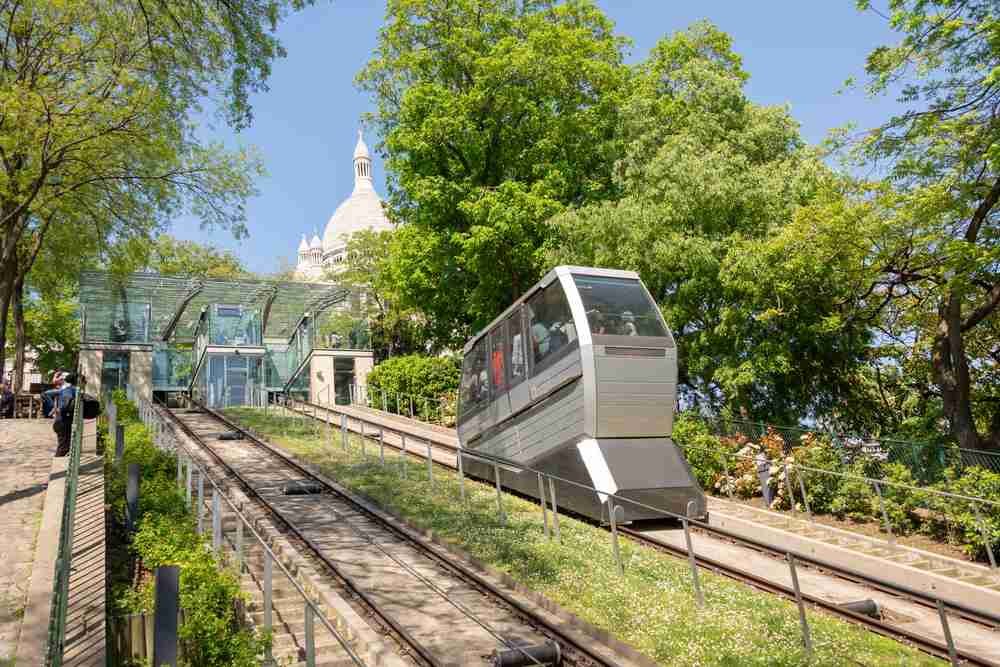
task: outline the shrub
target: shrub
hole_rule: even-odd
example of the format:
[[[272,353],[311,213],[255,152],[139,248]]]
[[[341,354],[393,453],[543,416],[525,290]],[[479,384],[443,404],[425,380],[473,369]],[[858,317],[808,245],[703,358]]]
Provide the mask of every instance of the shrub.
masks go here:
[[[675,420],[673,434],[674,441],[681,447],[684,455],[701,487],[707,490],[715,490],[724,484],[726,466],[723,458],[726,452],[718,438],[712,435],[704,421],[687,415],[681,415]]]
[[[958,541],[969,556],[983,561],[987,560],[986,539],[992,544],[995,556],[1000,557],[1000,507],[980,502],[978,519],[972,502],[929,494],[938,515],[947,519],[951,539]],[[938,490],[988,500],[1000,504],[1000,474],[991,472],[979,466],[970,466],[960,470],[956,467],[949,467],[944,471],[945,479],[934,487]],[[985,526],[986,537],[984,538],[982,526]]]
[[[239,667],[256,665],[267,640],[242,624],[238,604],[242,597],[237,577],[220,562],[203,536],[198,534],[183,493],[176,483],[177,460],[174,454],[157,449],[148,428],[138,420],[138,411],[122,392],[115,392],[113,398],[118,406],[118,417],[124,428],[125,444],[121,463],[115,466],[113,448],[105,448],[105,494],[111,513],[112,534],[122,537],[109,546],[112,607],[123,614],[151,611],[154,597],[152,570],[163,565],[180,565],[180,603],[185,615],[179,632],[188,664]],[[127,469],[132,462],[140,465],[139,513],[136,531],[129,542],[123,531]]]
[[[453,401],[459,384],[460,369],[456,359],[448,357],[431,357],[419,355],[408,355],[388,359],[376,366],[367,376],[368,385],[373,391],[384,392],[388,409],[399,412],[409,412],[409,397],[414,397],[414,412],[424,419],[430,418],[441,419],[441,400]],[[397,395],[400,395],[400,404],[397,404]],[[429,399],[428,403],[419,399]]]
[[[868,481],[852,478],[842,478],[837,495],[831,502],[830,509],[833,514],[840,518],[848,518],[860,522],[872,520],[876,516],[878,501],[872,485]],[[846,472],[860,476],[866,476],[868,466],[866,461],[855,461]]]
[[[811,511],[820,514],[829,513],[834,500],[838,495],[843,478],[836,475],[810,471],[793,472],[793,484],[796,485],[795,492],[800,493],[797,474],[802,474],[803,482]],[[827,471],[840,471],[843,466],[839,451],[828,442],[820,439],[808,432],[800,438],[799,446],[793,449],[792,461],[807,467]]]
[[[902,463],[892,463],[883,465],[883,478],[891,484],[881,485],[887,515],[894,531],[901,534],[913,532],[921,521],[916,511],[920,507],[926,505],[925,495],[912,489],[895,486],[897,484],[913,487],[919,486],[910,469]]]

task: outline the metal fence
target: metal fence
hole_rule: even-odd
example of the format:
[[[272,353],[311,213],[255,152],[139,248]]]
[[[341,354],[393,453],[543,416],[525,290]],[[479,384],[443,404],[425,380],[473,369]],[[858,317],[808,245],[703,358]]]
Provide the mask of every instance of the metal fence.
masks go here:
[[[390,392],[380,388],[358,384],[353,384],[350,391],[350,401],[352,405],[368,407],[426,422],[443,426],[454,426],[457,412],[457,395],[436,396],[409,394],[402,392]]]
[[[62,665],[65,642],[67,608],[73,549],[73,536],[84,425],[83,393],[86,385],[85,378],[80,374],[77,389],[71,435],[71,441],[65,479],[65,492],[55,569],[52,601],[50,610],[46,657],[46,664],[50,667],[58,667]]]
[[[724,437],[734,437],[743,436],[756,443],[769,433],[777,434],[783,439],[786,453],[805,436],[816,437],[838,449],[846,459],[857,453],[865,454],[875,461],[898,462],[907,466],[919,480],[927,482],[939,479],[947,467],[952,466],[960,470],[970,466],[979,466],[996,473],[1000,473],[1000,453],[959,447],[952,444],[943,444],[927,441],[913,441],[847,433],[826,429],[809,429],[800,427],[778,426],[741,419],[695,416],[708,425],[713,434]]]

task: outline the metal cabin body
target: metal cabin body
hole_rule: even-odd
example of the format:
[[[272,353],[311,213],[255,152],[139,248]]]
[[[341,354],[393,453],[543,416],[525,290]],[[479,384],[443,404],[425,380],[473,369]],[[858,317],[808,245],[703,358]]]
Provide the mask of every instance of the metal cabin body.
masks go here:
[[[474,454],[503,460],[500,470],[502,484],[531,496],[539,496],[536,470],[679,515],[686,514],[689,501],[694,501],[694,516],[703,516],[707,510],[705,497],[680,451],[670,438],[677,394],[677,363],[675,343],[651,297],[634,272],[593,268],[557,266],[465,346],[459,411],[458,434],[467,472],[487,480],[494,480],[494,466]],[[607,521],[607,495],[564,482],[557,483],[558,505],[593,518]],[[663,517],[662,513],[618,500],[628,521]]]

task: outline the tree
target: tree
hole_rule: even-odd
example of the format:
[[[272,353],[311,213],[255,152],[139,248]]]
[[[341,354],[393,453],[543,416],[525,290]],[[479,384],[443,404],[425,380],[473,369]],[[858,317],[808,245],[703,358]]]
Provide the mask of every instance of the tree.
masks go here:
[[[29,0],[0,4],[0,234],[0,336],[4,335],[9,307],[54,227],[70,229],[77,238],[113,243],[129,238],[150,238],[182,209],[190,209],[207,224],[231,229],[238,236],[243,234],[243,202],[253,191],[251,178],[260,170],[254,154],[244,151],[234,153],[199,143],[191,117],[204,98],[215,99],[231,124],[238,128],[251,122],[250,93],[264,88],[272,60],[283,52],[271,32],[284,11],[305,4],[305,0]]]
[[[619,200],[581,207],[555,217],[556,232],[546,251],[550,262],[635,269],[645,281],[677,338],[680,381],[686,402],[713,411],[728,408],[757,418],[794,421],[843,401],[853,369],[864,352],[864,326],[844,321],[837,306],[848,297],[849,274],[838,270],[858,256],[841,247],[841,234],[821,232],[822,216],[805,208],[822,195],[825,207],[840,205],[842,184],[823,165],[817,153],[805,147],[786,108],[755,106],[742,90],[748,77],[727,35],[708,23],[700,23],[661,40],[635,70],[621,111],[624,152],[616,164],[616,178],[623,195]]]
[[[346,247],[346,266],[342,273],[329,275],[328,279],[353,287],[363,294],[363,301],[359,304],[369,325],[371,336],[370,340],[376,359],[381,360],[391,357],[427,351],[426,319],[419,311],[402,306],[398,287],[400,276],[394,269],[392,249],[396,232],[363,230],[352,235]],[[355,325],[340,315],[337,333],[342,336],[351,331]]]
[[[925,368],[930,397],[939,400],[953,436],[964,447],[1000,449],[1000,230],[997,205],[1000,200],[1000,124],[996,123],[1000,100],[1000,21],[996,4],[987,0],[890,0],[888,17],[890,27],[901,35],[897,43],[874,49],[867,58],[868,91],[876,96],[898,88],[905,110],[864,136],[854,148],[858,162],[876,165],[888,180],[869,195],[881,206],[882,224],[874,230],[871,263],[874,277],[858,298],[859,308],[867,308],[887,338],[906,348],[911,368]],[[866,10],[870,3],[861,1],[859,7]]]
[[[192,241],[179,240],[167,234],[161,234],[152,246],[146,246],[149,251],[148,267],[155,272],[166,275],[184,275],[218,279],[235,279],[249,277],[249,273],[238,258],[230,252]]]
[[[436,342],[454,345],[495,316],[540,276],[542,259],[538,250],[550,234],[546,220],[568,205],[579,205],[606,197],[612,191],[611,168],[615,155],[616,95],[628,76],[622,61],[623,40],[613,35],[611,23],[590,0],[569,0],[558,4],[547,0],[390,0],[375,56],[356,78],[359,85],[374,95],[378,107],[372,118],[382,137],[389,175],[389,216],[401,224],[393,248],[402,305],[426,312]]]

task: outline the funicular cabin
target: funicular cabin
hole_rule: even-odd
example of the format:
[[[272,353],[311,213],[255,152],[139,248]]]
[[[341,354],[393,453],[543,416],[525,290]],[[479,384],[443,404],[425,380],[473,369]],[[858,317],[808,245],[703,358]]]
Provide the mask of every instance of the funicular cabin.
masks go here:
[[[537,498],[539,490],[537,470],[568,481],[558,484],[559,505],[599,520],[607,520],[607,493],[682,515],[703,516],[707,502],[682,454],[671,438],[677,391],[676,344],[659,311],[635,272],[564,266],[553,269],[465,346],[459,402],[458,433],[468,472],[491,482],[498,473],[504,485]],[[664,516],[643,506],[619,500],[627,522]]]
[[[121,387],[140,396],[167,401],[182,391],[210,407],[261,405],[276,393],[287,393],[309,401],[348,403],[351,384],[363,383],[373,361],[358,293],[333,283],[281,282],[249,279],[231,280],[193,278],[142,273],[121,278],[102,272],[81,273],[81,314],[82,318],[81,367],[93,392],[104,393]]]

